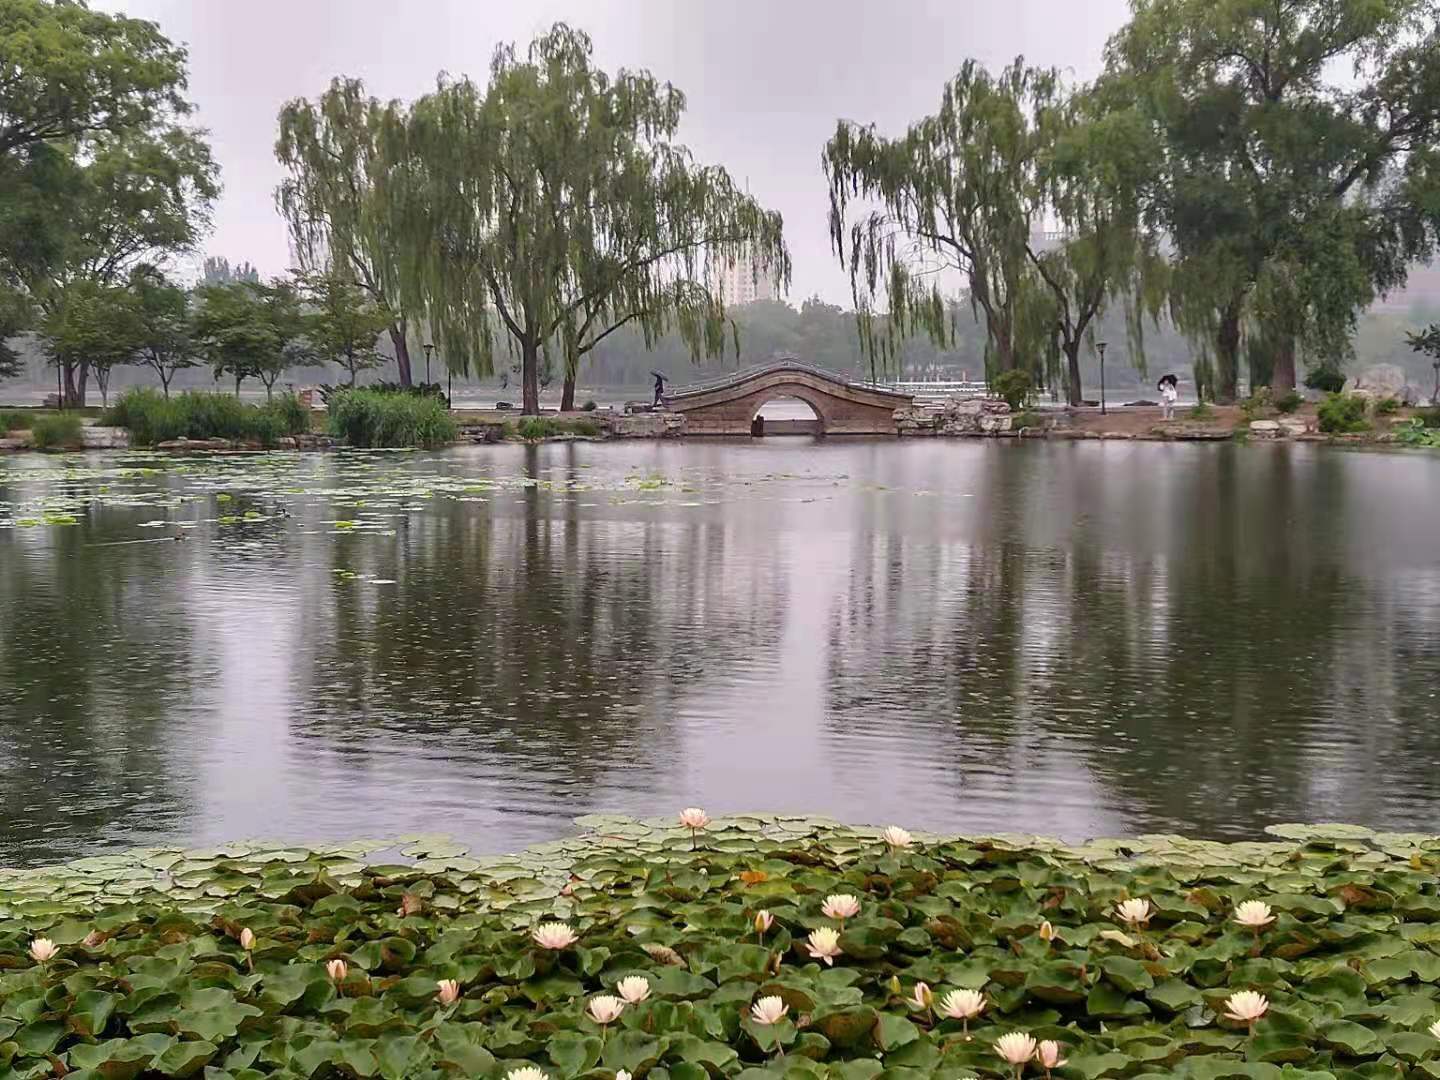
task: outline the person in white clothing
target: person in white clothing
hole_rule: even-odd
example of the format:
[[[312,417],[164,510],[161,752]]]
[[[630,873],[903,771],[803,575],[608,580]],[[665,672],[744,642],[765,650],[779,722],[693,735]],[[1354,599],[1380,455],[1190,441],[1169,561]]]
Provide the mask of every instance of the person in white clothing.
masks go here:
[[[1174,407],[1178,397],[1178,378],[1173,374],[1166,374],[1158,381],[1157,388],[1161,395],[1164,421],[1173,420]]]

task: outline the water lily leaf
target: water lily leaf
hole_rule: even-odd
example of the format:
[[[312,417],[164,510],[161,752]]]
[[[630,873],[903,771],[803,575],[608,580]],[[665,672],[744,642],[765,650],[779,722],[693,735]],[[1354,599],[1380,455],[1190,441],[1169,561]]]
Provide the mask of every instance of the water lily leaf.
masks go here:
[[[666,1050],[669,1041],[657,1039],[643,1031],[628,1029],[618,1032],[605,1042],[602,1054],[602,1061],[606,1067],[617,1071],[623,1069],[635,1074],[647,1073]]]
[[[878,1013],[871,1007],[862,1005],[845,1008],[812,1017],[812,1027],[821,1033],[836,1047],[848,1048],[869,1039],[878,1019]]]
[[[549,1039],[546,1048],[551,1060],[565,1078],[574,1077],[593,1068],[601,1060],[602,1044],[600,1037],[574,1032],[559,1032]]]
[[[1321,1026],[1317,1031],[1317,1037],[1321,1042],[1338,1050],[1350,1057],[1370,1056],[1381,1053],[1385,1048],[1384,1044],[1377,1034],[1359,1024],[1342,1020],[1338,1020]]]
[[[441,1063],[458,1068],[467,1076],[484,1078],[494,1075],[496,1068],[495,1058],[483,1045],[486,1034],[486,1026],[482,1024],[468,1024],[452,1022],[445,1022],[438,1026],[436,1039]]]
[[[1100,965],[1107,979],[1123,991],[1131,993],[1152,988],[1154,984],[1154,979],[1139,961],[1124,956],[1107,956],[1101,960]]]
[[[98,990],[86,990],[76,996],[74,1003],[68,1012],[70,1025],[77,1034],[96,1038],[102,1034],[119,1000],[118,995]]]
[[[875,1032],[876,1043],[882,1051],[892,1051],[917,1040],[920,1036],[919,1030],[909,1019],[889,1013],[881,1013],[878,1017]]]
[[[174,1044],[164,1051],[154,1060],[153,1067],[167,1076],[182,1078],[190,1076],[199,1071],[215,1057],[219,1049],[215,1044],[204,1041],[182,1041]]]

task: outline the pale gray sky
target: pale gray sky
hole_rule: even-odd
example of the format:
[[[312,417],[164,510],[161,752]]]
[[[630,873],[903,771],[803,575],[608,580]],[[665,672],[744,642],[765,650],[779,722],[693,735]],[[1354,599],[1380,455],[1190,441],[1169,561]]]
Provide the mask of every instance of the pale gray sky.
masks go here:
[[[223,170],[224,190],[205,251],[278,273],[289,265],[286,235],[271,198],[281,174],[272,153],[277,112],[284,100],[321,93],[335,74],[359,76],[379,98],[412,98],[432,88],[437,72],[466,73],[483,82],[497,41],[527,41],[556,19],[587,30],[605,68],[646,68],[686,92],[689,107],[681,137],[702,161],[722,164],[747,181],[760,201],[783,214],[794,261],[792,303],[814,293],[848,306],[849,284],[829,249],[821,151],[840,116],[895,131],[937,107],[942,84],[971,56],[997,70],[1021,53],[1032,63],[1062,66],[1083,80],[1098,73],[1103,42],[1126,18],[1126,0],[518,0],[98,0],[96,5],[154,20],[191,52],[191,94]]]

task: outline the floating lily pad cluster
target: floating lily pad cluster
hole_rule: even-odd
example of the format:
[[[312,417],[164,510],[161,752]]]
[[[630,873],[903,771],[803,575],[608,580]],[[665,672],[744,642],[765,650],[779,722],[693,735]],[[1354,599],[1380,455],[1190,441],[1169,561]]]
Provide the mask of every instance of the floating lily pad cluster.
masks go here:
[[[913,837],[810,819],[753,815],[688,827],[605,816],[581,819],[584,834],[509,857],[475,857],[443,837],[410,837],[399,850],[377,840],[309,850],[241,843],[200,851],[151,849],[38,870],[0,872],[0,1078],[266,1077],[503,1078],[528,1067],[553,1080],[791,1076],[856,1080],[975,1076],[1377,1078],[1440,1076],[1440,1042],[1427,1030],[1440,1014],[1440,839],[1339,827],[1280,827],[1268,843],[1220,844],[1157,836],[1069,845],[1028,837]],[[1006,1061],[996,1044],[1014,1032],[1049,1045],[1048,1060]],[[1257,1021],[1227,1019],[1227,1000],[1245,991],[1266,1003]]]

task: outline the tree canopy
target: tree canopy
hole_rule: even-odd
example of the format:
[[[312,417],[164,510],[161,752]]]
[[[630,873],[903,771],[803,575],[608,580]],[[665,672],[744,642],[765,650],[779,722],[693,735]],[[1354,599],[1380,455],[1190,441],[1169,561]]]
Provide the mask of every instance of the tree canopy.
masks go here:
[[[720,167],[698,165],[686,148],[672,141],[685,106],[680,91],[645,72],[620,71],[614,78],[593,66],[590,38],[560,23],[534,41],[524,59],[510,45],[497,49],[485,89],[468,80],[446,81],[407,109],[389,108],[382,133],[384,166],[374,178],[381,203],[394,215],[392,233],[402,245],[400,282],[405,310],[423,314],[447,363],[460,370],[493,371],[498,336],[506,339],[521,361],[523,411],[537,412],[541,351],[557,348],[563,359],[569,394],[580,359],[619,327],[638,324],[646,342],[674,327],[696,355],[719,355],[726,346],[725,299],[714,283],[726,261],[745,259],[788,282],[790,264],[779,214],[764,209]]]
[[[182,115],[190,110],[182,93],[186,85],[186,51],[167,40],[152,22],[94,11],[78,0],[0,0],[0,159],[35,144],[100,134],[114,135],[149,126],[157,115]]]
[[[1146,194],[1149,213],[1176,249],[1171,305],[1178,323],[1214,357],[1214,394],[1233,401],[1247,315],[1260,318],[1269,330],[1274,385],[1293,388],[1296,344],[1305,345],[1316,362],[1335,362],[1348,344],[1356,315],[1375,295],[1403,282],[1408,261],[1431,254],[1437,209],[1435,144],[1440,136],[1440,32],[1430,0],[1133,0],[1133,18],[1108,46],[1107,82],[1145,114],[1164,150]]]
[[[255,378],[265,386],[268,398],[276,382],[287,368],[312,362],[304,339],[308,328],[297,289],[289,282],[278,280],[267,283],[244,281],[204,286],[197,290],[199,302],[194,321],[194,336],[209,361],[217,379],[224,375],[234,378],[237,396],[245,379]]]
[[[308,306],[306,338],[311,356],[316,363],[336,363],[346,372],[348,385],[354,385],[360,372],[379,368],[387,359],[377,348],[377,340],[392,324],[392,314],[374,301],[368,292],[347,275],[332,272],[306,274],[300,280],[302,296]]]

